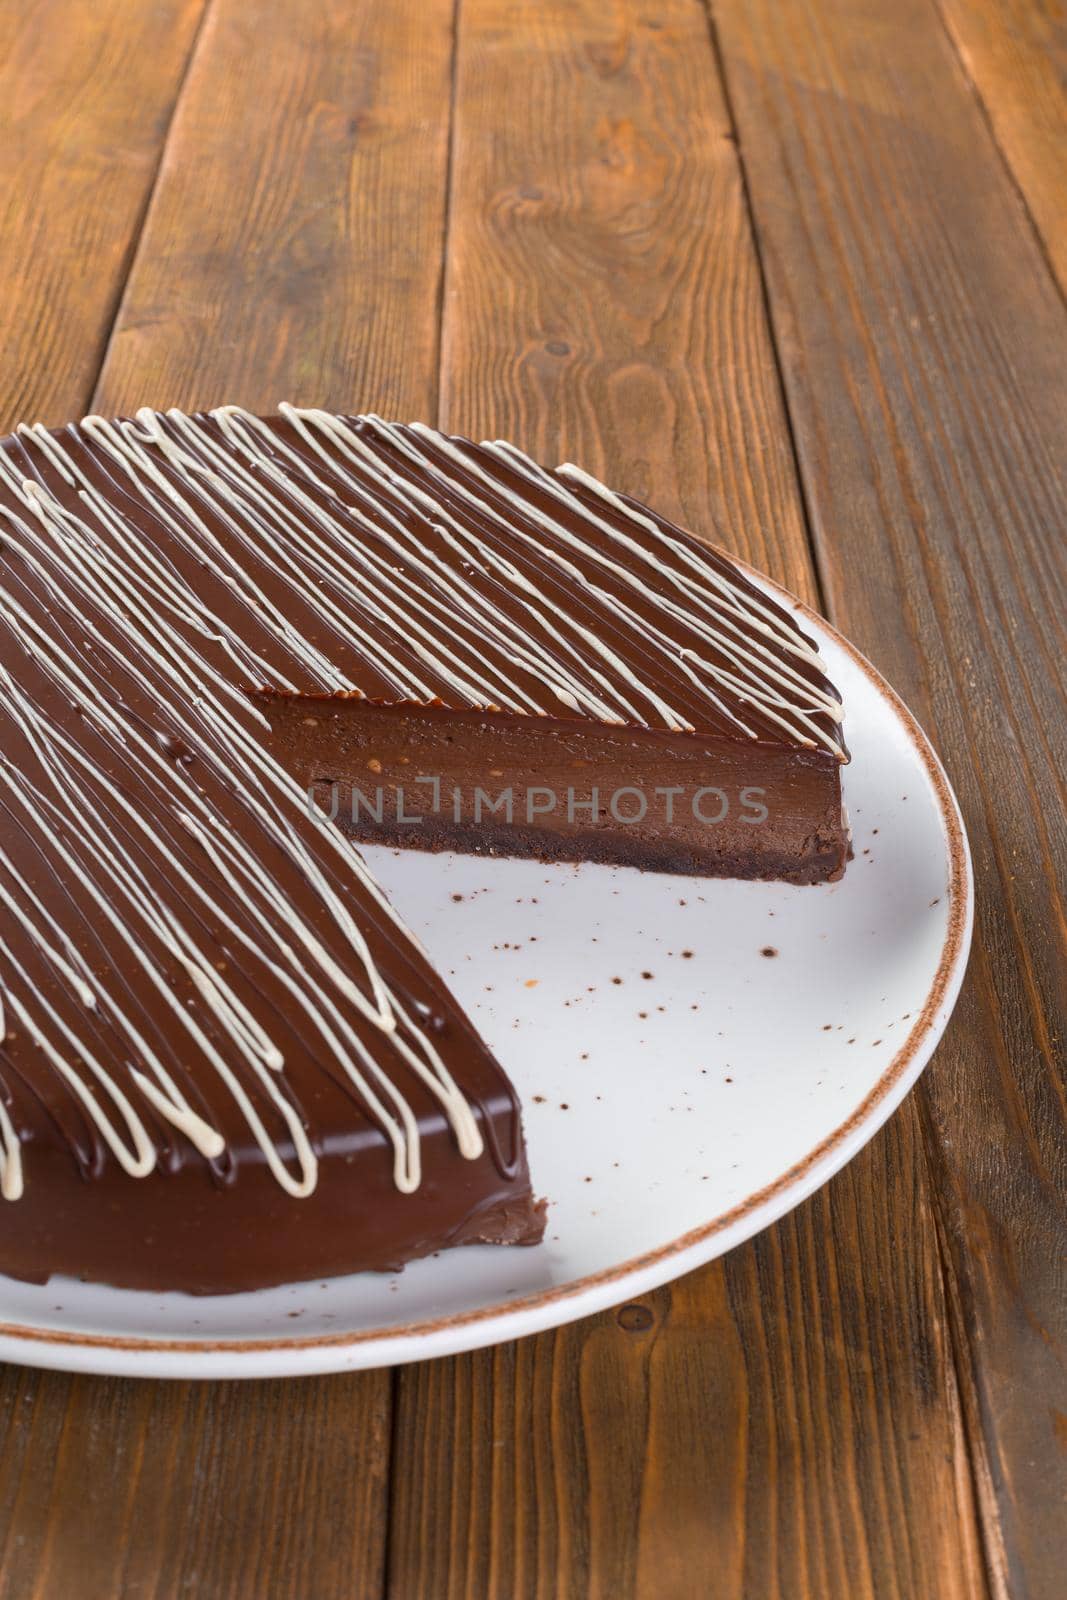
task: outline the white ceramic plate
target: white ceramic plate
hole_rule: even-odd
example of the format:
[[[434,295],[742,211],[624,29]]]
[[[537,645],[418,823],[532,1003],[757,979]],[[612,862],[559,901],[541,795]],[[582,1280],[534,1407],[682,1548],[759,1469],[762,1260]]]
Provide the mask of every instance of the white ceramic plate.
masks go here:
[[[469,1247],[412,1265],[395,1278],[368,1274],[224,1298],[148,1295],[54,1279],[42,1288],[0,1279],[0,1359],[74,1370],[176,1377],[257,1377],[370,1367],[438,1356],[522,1336],[619,1303],[707,1261],[765,1227],[819,1187],[869,1140],[914,1083],[944,1029],[961,983],[971,932],[971,865],[956,802],[925,737],[883,679],[824,622],[805,612],[844,699],[852,762],[844,776],[856,854],[841,883],[807,888],[683,879],[593,866],[572,867],[368,850],[370,864],[496,1052],[522,1096],[534,1187],[551,1201],[545,1243],[531,1250]]]

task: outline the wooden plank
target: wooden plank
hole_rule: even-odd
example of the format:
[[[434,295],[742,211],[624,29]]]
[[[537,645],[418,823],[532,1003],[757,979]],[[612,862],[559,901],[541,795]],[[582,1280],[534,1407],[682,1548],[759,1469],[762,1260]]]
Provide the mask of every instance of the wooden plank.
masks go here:
[[[158,160],[205,0],[106,0],[87,6],[75,0],[41,0],[32,6],[7,5],[0,9],[0,145],[5,153],[0,174],[0,352],[0,434],[21,421],[62,422],[86,409],[158,164]]]
[[[266,410],[282,400],[432,420],[436,399],[437,310],[446,188],[451,48],[451,0],[304,3],[300,0],[217,0],[208,19],[164,159],[159,184],[95,402],[102,411],[145,404],[195,407],[228,401]]]
[[[978,880],[976,949],[958,1017],[919,1093],[969,1378],[965,1395],[979,1460],[991,1566],[1014,1596],[1059,1596],[1067,1566],[1067,1523],[1062,1496],[1067,1334],[1063,1196],[1067,1191],[1062,1042],[1067,1032],[1062,871],[1065,858],[1063,787],[1067,315],[987,128],[929,0],[899,0],[890,11],[873,0],[720,0],[715,12],[764,258],[798,450],[832,614],[885,671],[929,728],[946,761],[967,817]]]
[[[507,1347],[397,1373],[389,1571],[393,1600],[547,1600],[556,1594],[688,1600],[694,1595],[975,1597],[985,1592],[933,1230],[914,1113],[907,1107],[872,1148],[822,1195],[752,1245],[631,1307]],[[700,0],[660,0],[656,6],[553,0],[518,10],[504,0],[463,0],[459,37],[450,239],[443,336],[442,417],[459,430],[510,436],[545,459],[572,458],[722,540],[803,592],[815,589],[737,158]]]
[[[676,1600],[708,1595],[857,1600],[900,1595],[977,1600],[986,1590],[931,1217],[919,1186],[908,1200],[886,1173],[914,1174],[922,1159],[913,1116],[900,1115],[848,1171],[784,1222],[725,1259],[617,1311],[491,1351],[403,1370],[398,1375],[389,1568],[395,1600],[552,1600],[555,1595]]]
[[[451,0],[339,0],[309,8],[296,0],[217,0],[201,36],[95,400],[97,408],[121,412],[147,401],[193,405],[233,398],[264,409],[287,397],[433,418],[451,78]],[[312,1600],[379,1595],[383,1580],[391,1382],[388,1372],[267,1385],[171,1385],[26,1374],[7,1368],[0,1382],[6,1436],[0,1459],[0,1527],[8,1529],[0,1563],[2,1600],[148,1594],[160,1600],[196,1592],[215,1600]]]
[[[941,11],[968,74],[982,100],[998,144],[1020,188],[1062,289],[1067,293],[1067,183],[1064,176],[1067,146],[1067,11],[1060,3],[1033,4],[1033,0],[939,0]]]
[[[293,1600],[376,1596],[381,1593],[382,1525],[388,1456],[389,1394],[387,1375],[361,1374],[298,1383],[200,1384],[111,1381],[7,1369],[0,1393],[0,1526],[8,1531],[0,1555],[0,1594],[13,1600],[67,1600],[71,1597],[205,1595],[214,1600],[243,1600],[247,1596]]]

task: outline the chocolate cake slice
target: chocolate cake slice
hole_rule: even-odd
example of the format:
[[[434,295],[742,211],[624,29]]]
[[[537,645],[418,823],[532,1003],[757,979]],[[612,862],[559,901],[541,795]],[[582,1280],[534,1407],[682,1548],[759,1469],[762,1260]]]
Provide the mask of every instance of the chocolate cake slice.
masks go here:
[[[788,612],[756,590],[728,560],[570,467],[546,473],[508,445],[474,445],[423,429],[291,408],[270,421],[225,408],[22,430],[0,447],[0,1193],[0,1272],[40,1281],[56,1271],[129,1287],[223,1292],[401,1263],[448,1244],[536,1242],[544,1219],[530,1191],[518,1103],[507,1079],[341,833],[413,845],[632,863],[672,870],[819,881],[841,873],[848,847],[840,809],[840,707],[814,649]]]

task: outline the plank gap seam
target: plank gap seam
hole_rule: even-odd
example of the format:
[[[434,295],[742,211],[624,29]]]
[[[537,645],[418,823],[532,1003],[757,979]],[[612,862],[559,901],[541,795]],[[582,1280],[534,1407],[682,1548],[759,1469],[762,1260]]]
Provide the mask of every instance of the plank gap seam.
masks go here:
[[[386,1470],[384,1476],[384,1504],[383,1509],[384,1535],[382,1539],[381,1574],[381,1600],[388,1600],[393,1591],[395,1520],[394,1515],[394,1470],[399,1457],[399,1397],[402,1368],[394,1366],[388,1370],[389,1429],[386,1446],[387,1454]]]
[[[152,209],[155,202],[162,171],[172,134],[209,18],[214,9],[215,0],[205,0],[179,79],[165,133],[161,140],[152,176],[134,229],[125,270],[116,290],[106,329],[100,342],[100,351],[92,384],[85,405],[89,411],[95,410],[102,375],[107,365],[116,330],[121,321],[129,286],[138,264]]]
[[[442,232],[441,263],[437,292],[436,309],[437,316],[435,361],[436,377],[434,416],[430,421],[439,428],[443,427],[442,409],[444,351],[443,347],[447,286],[449,271],[449,251],[452,229],[457,96],[458,88],[459,40],[461,22],[462,0],[454,0],[452,16],[449,106],[449,122],[445,170],[445,200]]]
[[[971,1358],[972,1344],[967,1331],[963,1302],[963,1288],[952,1258],[951,1232],[942,1213],[943,1203],[936,1184],[931,1183],[930,1203],[942,1282],[946,1321],[952,1354],[963,1434],[966,1441],[970,1486],[988,1591],[994,1600],[1010,1600],[1015,1590],[995,1493],[988,1438],[981,1422],[981,1401],[976,1369]],[[932,1111],[923,1095],[915,1094],[921,1142],[929,1163],[929,1150],[936,1147],[936,1133],[931,1123]]]
[[[786,387],[784,372],[773,315],[762,246],[729,83],[725,58],[721,47],[714,15],[714,0],[699,0],[705,15],[711,50],[718,75],[735,150],[744,207],[760,282],[760,293],[782,411],[785,420],[794,479],[797,487],[819,610],[827,616],[827,587],[804,475],[801,470],[798,442]]]
[[[1043,263],[1061,300],[1067,307],[1067,291],[1062,283],[1044,236],[1029,203],[1026,192],[1017,176],[1013,165],[998,136],[996,126],[980,87],[968,67],[964,52],[949,23],[940,0],[930,0],[931,6],[946,37],[951,54],[958,63],[962,77],[977,107],[999,161],[1007,175],[1010,186],[1016,195],[1034,238]]]

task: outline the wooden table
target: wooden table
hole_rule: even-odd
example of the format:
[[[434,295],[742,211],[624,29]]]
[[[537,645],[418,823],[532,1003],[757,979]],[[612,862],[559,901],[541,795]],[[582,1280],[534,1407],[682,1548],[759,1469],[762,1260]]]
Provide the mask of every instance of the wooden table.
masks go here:
[[[827,612],[896,684],[935,739],[963,801],[980,889],[971,975],[951,1029],[921,1085],[870,1148],[828,1187],[759,1239],[645,1300],[649,1318],[606,1314],[520,1344],[393,1372],[252,1385],[109,1381],[6,1369],[0,1381],[0,1595],[5,1600],[265,1600],[785,1597],[1062,1597],[1067,1587],[1063,1080],[1054,1057],[1064,1034],[1064,698],[1067,216],[1062,6],[1051,0],[413,0],[410,0],[12,0],[0,8],[0,406],[2,426],[140,405],[323,403],[513,438],[547,461],[569,457],[736,550]]]

